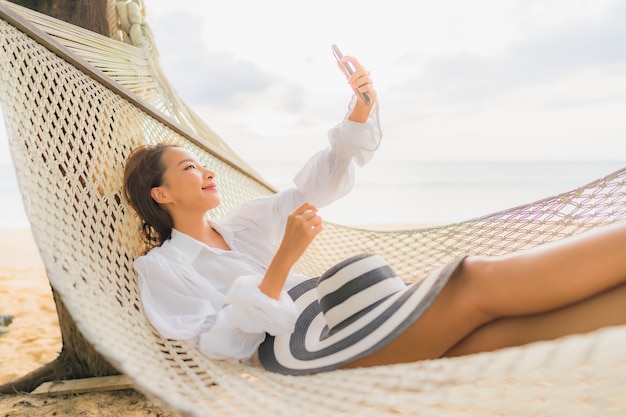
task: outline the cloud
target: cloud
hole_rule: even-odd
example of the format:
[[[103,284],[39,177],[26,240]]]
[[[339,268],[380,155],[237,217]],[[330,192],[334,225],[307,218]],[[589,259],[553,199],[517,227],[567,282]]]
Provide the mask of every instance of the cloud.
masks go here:
[[[153,25],[155,34],[167,34],[162,38],[157,37],[157,43],[160,54],[160,62],[170,81],[185,100],[191,104],[233,104],[239,96],[249,93],[258,93],[267,90],[274,81],[273,77],[250,62],[236,60],[233,55],[212,53],[202,39],[201,35],[203,22],[201,18],[182,12],[177,12],[166,16]]]
[[[613,66],[626,64],[626,50],[623,46],[626,42],[626,5],[618,5],[608,9],[600,19],[592,20],[570,20],[556,26],[533,33],[530,37],[512,44],[501,52],[490,56],[466,53],[444,56],[433,56],[425,60],[420,73],[401,85],[397,86],[396,94],[405,94],[415,97],[422,97],[425,103],[439,102],[460,104],[480,102],[505,96],[531,86],[551,84],[584,71],[602,69],[610,71]]]
[[[245,106],[247,100],[258,100],[269,94],[278,95],[281,109],[288,112],[300,111],[303,101],[303,91],[296,86],[290,84],[277,74],[264,70],[253,62],[236,58],[234,54],[213,52],[202,38],[203,19],[184,12],[175,12],[163,17],[152,25],[159,51],[159,59],[166,76],[186,102],[192,105],[235,107]]]

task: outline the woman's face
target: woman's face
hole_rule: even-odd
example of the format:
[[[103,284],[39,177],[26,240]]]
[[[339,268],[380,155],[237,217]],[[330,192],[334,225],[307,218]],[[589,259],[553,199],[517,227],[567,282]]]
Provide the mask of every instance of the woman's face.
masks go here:
[[[202,166],[194,154],[182,148],[173,147],[166,150],[162,156],[162,162],[165,168],[162,185],[152,188],[151,193],[153,199],[164,207],[174,218],[177,213],[189,215],[196,214],[203,215],[209,210],[218,206],[221,202],[218,191],[214,172]]]

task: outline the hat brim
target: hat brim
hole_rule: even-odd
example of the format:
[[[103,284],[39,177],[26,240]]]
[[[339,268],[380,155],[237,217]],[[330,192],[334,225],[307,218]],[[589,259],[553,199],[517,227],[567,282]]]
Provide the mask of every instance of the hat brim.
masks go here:
[[[368,355],[388,344],[413,324],[433,302],[461,262],[463,258],[458,258],[436,269],[419,282],[409,285],[403,290],[387,298],[356,319],[335,332],[329,333],[324,317],[317,298],[316,287],[317,279],[310,279],[291,289],[288,293],[294,301],[299,314],[294,333],[276,336],[268,335],[258,350],[260,362],[266,370],[289,375],[309,374],[336,369],[350,362]]]

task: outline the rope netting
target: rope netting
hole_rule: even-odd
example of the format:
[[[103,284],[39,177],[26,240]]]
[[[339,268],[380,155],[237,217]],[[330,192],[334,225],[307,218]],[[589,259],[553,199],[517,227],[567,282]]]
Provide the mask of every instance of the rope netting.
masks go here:
[[[273,191],[217,142],[180,127],[175,117],[169,118],[134,93],[115,87],[117,83],[98,73],[87,70],[63,52],[65,42],[81,43],[79,35],[53,37],[61,46],[50,47],[44,35],[40,39],[14,21],[14,11],[30,14],[0,1],[0,91],[11,151],[24,205],[50,281],[84,335],[100,353],[135,383],[137,388],[184,415],[216,416],[272,415],[276,416],[343,415],[375,416],[417,415],[431,416],[474,415],[589,415],[589,410],[624,412],[626,400],[621,391],[626,382],[626,329],[616,328],[491,353],[401,365],[333,372],[303,377],[291,377],[219,361],[211,361],[185,343],[161,338],[143,316],[132,262],[144,249],[138,237],[139,224],[121,197],[121,175],[126,157],[138,144],[173,141],[194,152],[206,165],[219,172],[223,203],[212,215],[218,217],[241,202]],[[329,224],[297,267],[303,272],[315,276],[340,259],[358,252],[377,252],[386,257],[403,278],[414,281],[449,259],[466,253],[501,254],[533,246],[626,218],[626,170],[620,170],[579,188],[529,204],[458,223],[418,229],[375,231]],[[79,52],[90,48],[82,46],[73,50],[88,61],[98,53]],[[149,84],[164,82],[139,69]],[[64,27],[62,23],[46,19],[46,26]],[[103,67],[105,62],[93,58],[92,66]],[[123,71],[108,73],[114,79]]]

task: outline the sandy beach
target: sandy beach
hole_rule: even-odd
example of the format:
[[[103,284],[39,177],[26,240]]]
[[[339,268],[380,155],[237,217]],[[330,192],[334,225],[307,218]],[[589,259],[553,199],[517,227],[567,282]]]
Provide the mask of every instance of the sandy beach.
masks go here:
[[[8,326],[10,332],[0,335],[0,385],[24,375],[55,359],[62,346],[61,338],[55,305],[43,263],[29,229],[19,230],[0,230],[0,314],[8,314],[14,316],[13,322]],[[133,390],[116,391],[56,396],[34,396],[22,393],[0,396],[0,417],[44,417],[55,416],[108,417],[144,417],[148,416],[173,417],[178,415],[146,399],[144,395]]]

